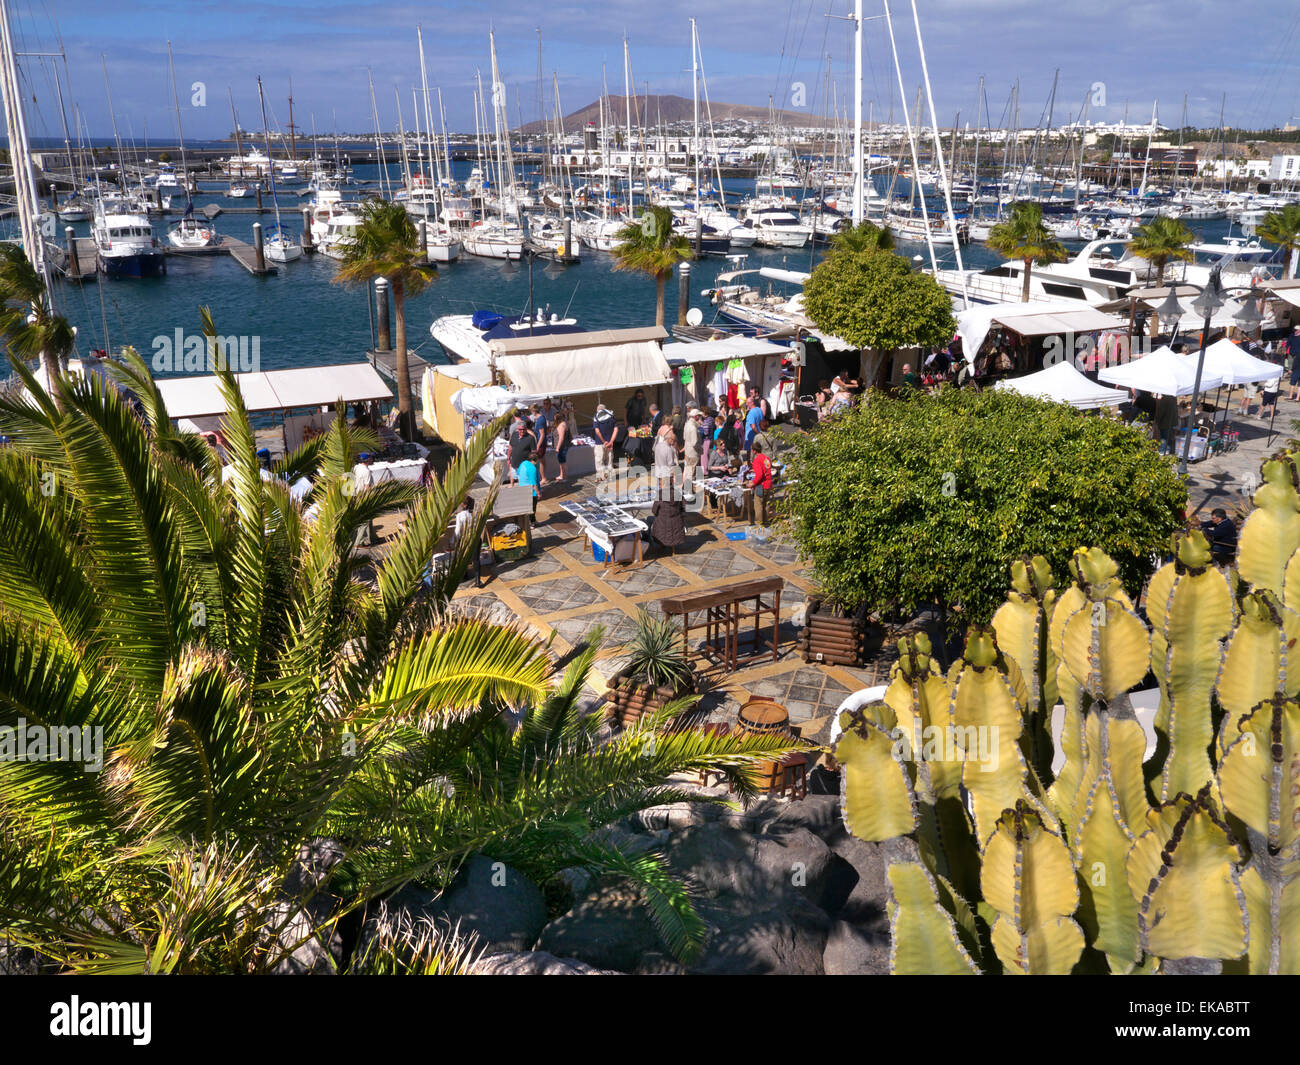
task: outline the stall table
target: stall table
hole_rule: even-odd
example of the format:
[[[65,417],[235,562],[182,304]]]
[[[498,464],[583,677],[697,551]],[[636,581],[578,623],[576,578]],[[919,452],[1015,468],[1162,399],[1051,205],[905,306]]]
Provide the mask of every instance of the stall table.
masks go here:
[[[761,658],[763,618],[768,614],[772,617],[771,657],[774,662],[779,655],[780,598],[784,583],[783,577],[776,576],[739,582],[728,587],[678,594],[661,599],[660,605],[666,615],[683,617],[683,637],[688,646],[691,629],[705,628],[705,655],[718,659],[728,671],[734,671],[740,664]],[[739,646],[742,639],[741,623],[751,617],[755,628],[745,638],[753,643],[748,655],[741,656]]]

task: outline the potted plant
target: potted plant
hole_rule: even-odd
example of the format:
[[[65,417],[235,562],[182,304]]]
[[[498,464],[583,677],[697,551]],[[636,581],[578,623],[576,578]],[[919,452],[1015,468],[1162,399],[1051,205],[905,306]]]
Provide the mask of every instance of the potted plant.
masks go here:
[[[673,621],[641,610],[638,615],[636,631],[626,648],[630,653],[630,660],[608,683],[606,713],[609,721],[626,728],[644,715],[659,712],[672,701],[694,693],[696,689],[695,673],[688,657],[682,632]]]

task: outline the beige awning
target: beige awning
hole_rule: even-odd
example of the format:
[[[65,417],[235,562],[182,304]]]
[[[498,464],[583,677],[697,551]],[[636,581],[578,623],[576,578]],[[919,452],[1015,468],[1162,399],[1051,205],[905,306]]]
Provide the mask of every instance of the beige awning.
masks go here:
[[[332,404],[341,398],[346,402],[392,400],[392,390],[368,362],[266,372],[242,373],[234,375],[248,412],[283,410],[299,407],[317,407]],[[160,377],[155,380],[171,419],[215,416],[227,413],[216,375],[207,375],[174,378]]]
[[[578,395],[616,389],[656,385],[670,380],[671,370],[656,340],[642,340],[637,342],[600,346],[591,346],[523,355],[503,355],[497,359],[497,366],[520,392],[544,396]]]
[[[1090,307],[1085,307],[1074,310],[1065,310],[1035,314],[995,316],[993,320],[1022,336],[1041,336],[1070,333],[1080,333],[1119,328],[1125,324],[1122,320]]]

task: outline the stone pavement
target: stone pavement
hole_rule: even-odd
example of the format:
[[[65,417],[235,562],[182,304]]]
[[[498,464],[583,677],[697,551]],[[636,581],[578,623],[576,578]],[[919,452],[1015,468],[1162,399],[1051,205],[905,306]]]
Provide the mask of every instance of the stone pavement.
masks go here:
[[[1242,391],[1239,387],[1233,392],[1228,410],[1228,423],[1241,434],[1237,449],[1189,465],[1189,516],[1197,521],[1208,519],[1213,508],[1222,506],[1230,515],[1238,513],[1243,516],[1250,509],[1254,488],[1258,487],[1260,466],[1263,460],[1275,452],[1286,448],[1289,438],[1300,435],[1290,422],[1300,418],[1300,404],[1280,397],[1270,440],[1269,421],[1258,416],[1259,401],[1252,403],[1250,416],[1239,415],[1238,409]],[[1224,389],[1224,400],[1219,401],[1221,413],[1228,395]]]
[[[633,634],[638,610],[661,614],[659,600],[673,593],[723,587],[735,581],[779,575],[785,582],[781,598],[780,653],[728,674],[695,652],[695,665],[706,691],[697,710],[709,720],[734,722],[738,708],[752,696],[770,697],[784,704],[803,739],[826,742],[833,713],[847,694],[888,680],[889,665],[897,656],[891,645],[862,669],[806,664],[795,647],[796,623],[807,594],[814,588],[792,542],[774,533],[766,542],[752,536],[753,528],[735,524],[724,530],[697,513],[687,513],[687,542],[670,555],[657,547],[643,563],[606,567],[595,561],[576,523],[558,505],[560,501],[595,495],[596,479],[592,476],[543,489],[533,538],[534,554],[516,562],[498,562],[494,573],[479,590],[468,580],[456,595],[452,608],[504,612],[519,618],[544,637],[553,638],[552,648],[561,659],[600,626],[605,630],[587,698],[593,710],[603,699],[604,683],[627,662],[624,646]],[[725,533],[743,529],[750,533],[745,540],[728,540]],[[692,633],[693,653],[700,646]]]

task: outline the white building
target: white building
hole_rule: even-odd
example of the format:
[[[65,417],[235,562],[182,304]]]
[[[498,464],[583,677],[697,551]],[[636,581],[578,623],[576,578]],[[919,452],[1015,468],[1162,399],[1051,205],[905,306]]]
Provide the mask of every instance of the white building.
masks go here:
[[[1271,160],[1267,172],[1263,175],[1271,180],[1294,181],[1300,180],[1300,155],[1274,155]]]

